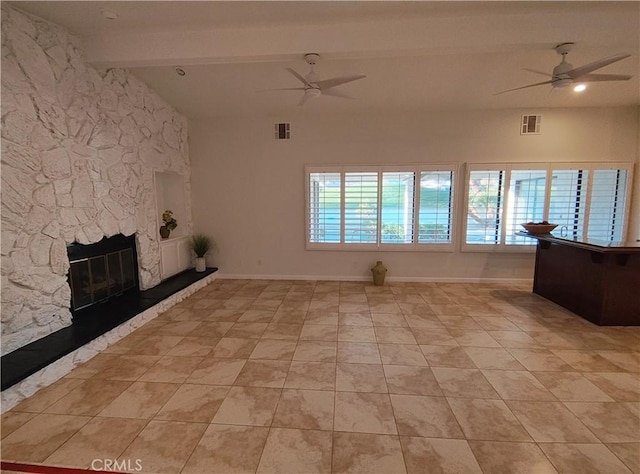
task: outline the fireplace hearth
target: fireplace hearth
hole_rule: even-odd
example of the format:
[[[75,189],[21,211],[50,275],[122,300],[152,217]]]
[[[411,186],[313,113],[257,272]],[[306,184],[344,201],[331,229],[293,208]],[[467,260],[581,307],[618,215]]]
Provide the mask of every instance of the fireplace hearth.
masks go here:
[[[198,273],[191,269],[171,277],[153,288],[143,291],[127,293],[100,304],[94,304],[82,310],[89,313],[80,318],[74,317],[73,324],[46,336],[1,357],[1,390],[5,390],[41,369],[142,313],[157,305],[174,294],[205,278],[215,272],[218,268],[208,268],[205,272]]]
[[[119,234],[112,237],[106,238],[95,244],[85,245],[74,243],[67,247],[70,262],[69,281],[72,296],[71,307],[74,320],[90,314],[92,306],[132,293],[139,292],[138,279],[137,256],[135,242],[135,236],[126,236]]]

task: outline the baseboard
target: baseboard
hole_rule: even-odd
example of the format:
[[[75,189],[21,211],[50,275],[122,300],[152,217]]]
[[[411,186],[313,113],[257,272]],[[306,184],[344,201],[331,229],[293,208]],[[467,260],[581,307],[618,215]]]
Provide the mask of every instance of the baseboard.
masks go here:
[[[478,277],[408,277],[388,276],[385,281],[389,282],[408,283],[412,282],[421,283],[481,283],[504,284],[532,284],[534,278],[500,278]],[[222,272],[217,274],[219,279],[273,280],[289,280],[312,281],[372,281],[371,277],[346,276],[304,275],[284,275],[262,274],[226,274]]]
[[[312,281],[368,281],[372,278],[349,276],[329,276],[307,275],[287,275],[255,274],[248,275],[242,274],[227,274],[222,273],[218,274],[218,279],[233,279],[262,280],[289,280]]]
[[[421,283],[419,282],[432,283],[481,283],[504,284],[533,284],[533,278],[503,278],[481,277],[388,277],[388,280],[392,282],[414,282]]]

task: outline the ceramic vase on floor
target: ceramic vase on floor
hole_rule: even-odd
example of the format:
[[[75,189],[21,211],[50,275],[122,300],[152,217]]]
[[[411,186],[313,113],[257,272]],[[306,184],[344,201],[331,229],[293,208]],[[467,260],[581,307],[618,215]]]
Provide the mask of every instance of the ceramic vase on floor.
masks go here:
[[[371,273],[372,271],[373,277],[374,285],[379,286],[384,285],[385,276],[388,269],[383,265],[382,261],[377,261],[375,266],[371,268]]]

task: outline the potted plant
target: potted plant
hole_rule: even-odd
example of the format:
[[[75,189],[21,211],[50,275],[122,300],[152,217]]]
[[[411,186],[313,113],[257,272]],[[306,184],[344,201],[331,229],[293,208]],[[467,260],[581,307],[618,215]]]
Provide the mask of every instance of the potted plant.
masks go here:
[[[206,270],[205,255],[212,249],[214,244],[211,238],[204,234],[195,234],[191,237],[190,244],[190,249],[194,252],[196,256],[195,263],[196,264],[195,268],[197,272],[202,272]]]
[[[169,237],[171,231],[177,227],[177,221],[173,216],[173,212],[170,210],[166,210],[162,215],[162,219],[164,223],[164,225],[160,227],[159,231],[162,238],[165,239]]]

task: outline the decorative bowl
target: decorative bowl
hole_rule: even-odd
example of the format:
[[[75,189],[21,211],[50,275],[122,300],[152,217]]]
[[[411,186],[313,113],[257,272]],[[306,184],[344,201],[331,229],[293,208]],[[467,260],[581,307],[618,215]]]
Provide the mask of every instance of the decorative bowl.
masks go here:
[[[529,234],[536,235],[548,234],[558,226],[557,224],[545,224],[528,223],[524,224],[521,224]]]

